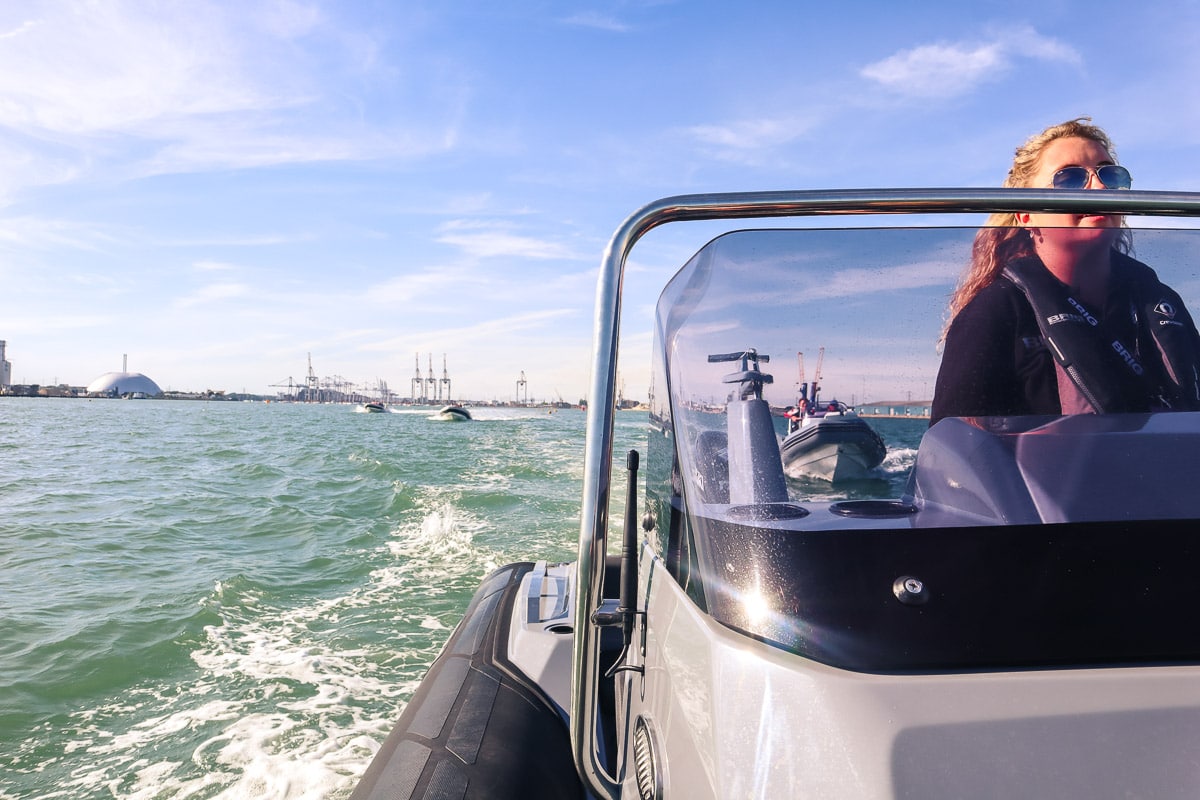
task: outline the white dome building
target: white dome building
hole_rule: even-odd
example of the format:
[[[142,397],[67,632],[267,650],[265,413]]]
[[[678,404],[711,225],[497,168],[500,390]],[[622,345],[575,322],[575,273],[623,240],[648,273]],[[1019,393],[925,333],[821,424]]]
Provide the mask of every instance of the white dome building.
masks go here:
[[[111,396],[143,395],[147,397],[155,397],[162,394],[160,387],[152,380],[143,374],[134,372],[107,372],[94,380],[87,386],[86,393],[90,395]]]

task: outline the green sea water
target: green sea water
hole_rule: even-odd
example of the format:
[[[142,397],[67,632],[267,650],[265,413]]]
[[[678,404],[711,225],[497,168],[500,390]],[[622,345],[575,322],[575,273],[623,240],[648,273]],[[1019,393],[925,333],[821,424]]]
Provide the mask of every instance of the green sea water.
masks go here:
[[[570,410],[480,408],[471,423],[436,422],[427,408],[366,415],[338,405],[3,398],[0,402],[0,798],[345,798],[349,793],[467,605],[480,579],[497,566],[519,560],[572,560],[577,546],[586,416]],[[883,420],[877,425],[890,449],[874,492],[894,493],[909,466],[924,422]],[[617,450],[644,449],[646,415],[630,411],[617,415]],[[619,523],[623,491],[616,491],[613,524]]]

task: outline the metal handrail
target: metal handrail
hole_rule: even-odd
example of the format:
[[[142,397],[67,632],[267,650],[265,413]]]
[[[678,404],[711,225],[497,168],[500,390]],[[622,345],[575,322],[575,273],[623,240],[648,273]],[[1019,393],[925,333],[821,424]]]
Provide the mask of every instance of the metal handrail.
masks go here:
[[[598,280],[586,434],[584,488],[577,567],[575,622],[576,634],[573,645],[570,729],[575,764],[591,790],[599,796],[616,800],[620,792],[619,780],[608,773],[597,757],[597,695],[599,679],[599,633],[592,619],[601,602],[607,541],[616,387],[617,349],[625,261],[636,242],[650,230],[670,222],[805,216],[887,214],[942,214],[1032,212],[1061,212],[1188,217],[1200,216],[1200,193],[1033,189],[948,189],[791,191],[683,195],[659,199],[631,214],[615,232],[604,253]]]

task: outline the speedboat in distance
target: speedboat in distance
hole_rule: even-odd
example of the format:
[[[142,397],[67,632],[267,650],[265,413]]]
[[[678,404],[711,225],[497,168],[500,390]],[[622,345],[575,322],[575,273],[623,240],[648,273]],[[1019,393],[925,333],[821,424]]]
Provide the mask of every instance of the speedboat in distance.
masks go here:
[[[443,421],[460,422],[465,421],[469,421],[473,418],[467,409],[458,405],[446,405],[439,410],[434,416],[434,418]]]
[[[1200,412],[941,419],[923,433],[905,477],[842,496],[786,474],[778,414],[795,399],[770,370],[801,348],[836,347],[844,378],[878,396],[904,396],[934,385],[946,303],[965,266],[984,214],[1007,211],[1128,215],[1137,256],[1200,310],[1200,231],[1188,217],[1200,217],[1200,193],[1011,189],[927,189],[747,193],[669,197],[637,210],[618,228],[603,258],[598,285],[578,553],[570,564],[546,561],[537,553],[489,574],[357,786],[353,798],[730,798],[1193,797],[1200,793],[1200,639],[1190,626],[1200,565]],[[711,236],[717,220],[725,224],[664,286],[656,307],[645,444],[614,455],[623,269],[638,239],[662,224]]]

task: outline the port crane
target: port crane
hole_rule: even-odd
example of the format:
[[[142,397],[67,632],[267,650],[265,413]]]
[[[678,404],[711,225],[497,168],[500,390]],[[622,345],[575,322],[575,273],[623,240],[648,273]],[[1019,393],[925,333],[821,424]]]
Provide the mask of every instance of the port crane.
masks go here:
[[[797,352],[798,366],[798,376],[796,386],[797,396],[809,403],[816,403],[823,362],[826,347],[820,346],[811,386],[811,392],[809,392],[809,385],[806,381],[803,352]]]
[[[320,389],[319,382],[312,365],[311,352],[308,352],[308,367],[306,381],[306,402],[315,402],[318,398]]]
[[[415,356],[415,373],[412,379],[411,398],[414,403],[420,402],[423,398],[424,393],[423,389],[424,383],[419,363],[419,352]]]
[[[286,383],[281,382],[269,384],[270,387],[275,388],[287,388],[288,392],[287,396],[289,400],[295,400],[295,391],[296,385],[292,377],[288,375]]]
[[[428,361],[428,368],[427,377],[425,382],[427,394],[427,399],[435,400],[439,400],[438,387],[438,382],[434,372],[432,358],[432,354],[429,354]]]

